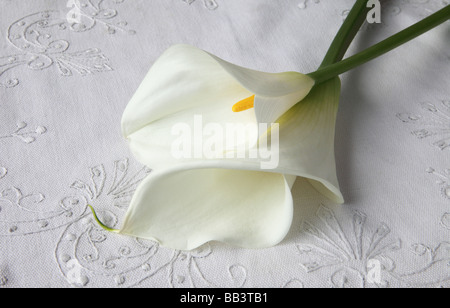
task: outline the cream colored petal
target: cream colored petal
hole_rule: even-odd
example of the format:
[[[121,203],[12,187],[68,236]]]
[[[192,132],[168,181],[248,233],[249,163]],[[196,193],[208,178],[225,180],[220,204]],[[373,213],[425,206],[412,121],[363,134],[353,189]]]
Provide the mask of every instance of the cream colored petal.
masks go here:
[[[167,50],[154,64],[125,110],[122,122],[122,131],[126,137],[151,123],[167,116],[200,107],[206,108],[225,104],[226,108],[231,108],[237,102],[249,96],[256,95],[255,112],[259,123],[272,123],[296,103],[305,97],[314,85],[314,81],[306,75],[294,72],[276,73],[266,73],[249,69],[232,64],[204,51],[188,45],[175,45]]]
[[[278,119],[295,105],[305,98],[308,94],[311,89],[310,88],[306,88],[301,91],[298,91],[285,96],[275,97],[265,97],[257,96],[255,99],[255,113],[256,119],[258,123],[264,123],[269,124],[276,123]]]
[[[289,186],[283,175],[252,171],[217,169],[198,169],[194,170],[175,170],[153,173],[138,187],[127,214],[121,233],[135,237],[156,240],[163,246],[181,250],[191,250],[211,241],[218,241],[246,248],[262,248],[274,246],[284,239],[291,226],[293,213],[293,201]]]
[[[307,76],[297,73],[272,74],[253,71],[230,64],[194,47],[178,45],[169,49],[154,65],[126,109],[122,121],[123,133],[129,139],[131,149],[140,162],[156,170],[182,165],[186,168],[223,168],[247,170],[261,170],[261,158],[214,159],[196,158],[177,159],[172,156],[171,148],[176,137],[172,133],[173,127],[179,123],[189,124],[194,130],[193,120],[196,115],[203,115],[203,124],[214,123],[239,123],[256,125],[257,121],[270,123],[281,113],[288,110],[280,119],[280,137],[279,165],[270,172],[309,178],[315,187],[336,202],[343,202],[336,175],[334,155],[334,139],[337,109],[339,101],[340,85],[339,79],[317,86],[304,100],[292,107],[302,97],[308,93],[312,83]],[[231,108],[234,103],[256,93],[255,111],[251,110],[239,113],[232,113]]]
[[[225,103],[217,106],[209,106],[192,108],[173,114],[168,115],[143,127],[128,136],[129,145],[136,158],[143,164],[153,169],[172,167],[183,162],[196,161],[201,161],[212,158],[206,155],[205,149],[209,140],[215,140],[223,146],[223,150],[219,151],[225,157],[227,148],[232,148],[242,143],[246,144],[255,143],[257,139],[257,135],[250,139],[250,135],[246,136],[242,142],[239,138],[226,138],[225,133],[228,127],[241,127],[246,131],[257,131],[256,119],[253,112],[234,113]],[[223,142],[220,142],[223,135]],[[243,132],[238,134],[242,136]],[[218,127],[217,131],[213,130]]]
[[[330,199],[337,203],[343,203],[344,199],[340,191],[336,172],[335,151],[335,132],[341,85],[339,77],[315,87],[306,98],[287,112],[284,116],[279,119],[280,127],[280,163],[277,170],[285,174],[293,174],[310,179],[313,186]]]
[[[257,71],[245,68],[232,64],[212,55],[211,56],[227,71],[245,88],[256,95],[255,102],[255,112],[258,123],[265,123],[269,124],[273,123],[297,103],[306,97],[316,82],[307,75],[296,72],[270,73]]]
[[[180,165],[187,169],[210,168],[222,168],[258,171],[262,169],[262,164],[272,160],[274,156],[278,155],[278,164],[272,169],[263,171],[308,178],[312,184],[323,194],[337,203],[343,203],[344,199],[340,191],[336,171],[334,145],[335,129],[340,93],[340,79],[335,79],[321,85],[317,85],[307,97],[279,119],[280,124],[279,137],[279,151],[272,150],[272,157],[266,159],[260,155],[256,158],[244,157],[206,159],[200,158],[175,159],[171,153],[170,147],[176,137],[170,135],[170,126],[172,122],[168,121],[166,126],[149,125],[130,136],[130,146],[133,152],[140,162],[155,169],[168,168]],[[269,145],[274,144],[270,137],[276,137],[276,134],[269,134]],[[190,128],[194,126],[193,122],[189,124]]]
[[[315,84],[315,81],[307,75],[296,72],[268,73],[254,70],[235,65],[217,57],[211,54],[209,55],[216,60],[220,65],[244,87],[249,91],[259,96],[266,97],[282,97],[296,92],[303,91],[307,94]]]
[[[185,112],[191,113],[195,110],[223,108],[224,104],[231,111],[232,106],[238,101],[252,95],[252,93],[245,89],[226,71],[208,53],[193,47],[185,45],[177,45],[168,49],[154,64],[127,106],[124,112],[122,120],[122,133],[126,137],[152,123],[161,119]]]

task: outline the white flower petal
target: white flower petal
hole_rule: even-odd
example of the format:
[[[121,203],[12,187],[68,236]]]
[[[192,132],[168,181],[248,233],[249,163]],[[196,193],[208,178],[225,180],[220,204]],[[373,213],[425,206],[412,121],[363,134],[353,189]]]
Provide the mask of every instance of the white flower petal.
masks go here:
[[[127,214],[121,233],[141,238],[156,240],[164,246],[180,250],[191,250],[211,241],[219,241],[246,248],[262,248],[274,246],[284,239],[291,226],[293,213],[293,201],[289,186],[283,175],[263,172],[219,169],[199,169],[195,170],[173,170],[166,172],[157,172],[151,175],[138,187]]]
[[[314,80],[306,75],[295,72],[273,73],[260,72],[232,64],[204,51],[188,45],[175,45],[167,50],[155,63],[125,110],[122,122],[122,131],[126,137],[145,126],[166,116],[199,107],[205,108],[222,105],[230,109],[237,102],[252,95],[256,95],[255,110],[258,123],[274,123],[279,117],[307,95],[314,85]]]
[[[277,97],[273,98],[273,97],[268,98],[268,97],[257,96],[255,99],[255,112],[256,118],[258,123],[264,123],[269,124],[276,123],[278,119],[295,105],[305,98],[311,89],[307,88],[300,91],[295,92],[285,96]]]
[[[168,49],[154,64],[126,108],[122,120],[122,131],[125,137],[154,122],[164,118],[185,112],[191,113],[195,110],[214,110],[221,106],[227,106],[230,110],[235,103],[253,94],[241,86],[239,82],[227,72],[207,53],[196,48],[184,45],[177,45]]]
[[[335,202],[342,204],[344,200],[339,188],[336,172],[335,154],[334,147],[336,122],[340,96],[341,85],[339,77],[325,83],[315,86],[308,96],[279,119],[280,125],[280,163],[277,171],[284,174],[292,174],[310,179],[313,186],[326,196]]]
[[[336,173],[334,147],[335,127],[340,95],[340,80],[337,78],[326,83],[316,86],[310,94],[301,102],[295,106],[279,120],[280,124],[279,147],[279,165],[274,169],[265,171],[308,178],[314,186],[323,194],[337,203],[343,203],[344,199],[340,191]],[[168,168],[178,165],[193,169],[202,168],[223,168],[247,170],[261,170],[261,159],[240,158],[228,159],[195,159],[194,157],[180,160],[173,157],[171,150],[171,146],[177,137],[169,134],[172,128],[179,120],[183,120],[193,128],[193,116],[183,118],[186,114],[180,114],[181,118],[173,119],[169,117],[165,119],[146,126],[129,137],[131,150],[140,162],[154,169]],[[221,110],[218,114],[226,114],[226,110]],[[250,118],[247,123],[253,123]]]
[[[313,79],[306,75],[296,72],[270,73],[257,71],[241,67],[225,61],[213,55],[210,55],[226,70],[248,90],[256,95],[255,102],[255,110],[257,122],[269,124],[275,123],[277,119],[308,95],[315,83]]]
[[[209,55],[216,60],[220,65],[244,87],[249,91],[258,96],[267,97],[279,97],[289,95],[296,92],[303,91],[307,94],[315,84],[315,81],[307,75],[295,72],[270,73],[253,70],[235,65],[217,57],[211,54]]]
[[[169,167],[185,162],[196,160],[204,161],[205,157],[202,145],[206,144],[210,138],[214,140],[214,132],[211,132],[211,136],[203,135],[208,129],[208,126],[219,127],[222,132],[225,133],[227,125],[235,124],[246,128],[246,131],[257,131],[256,119],[254,113],[250,112],[235,113],[229,108],[219,104],[218,105],[193,108],[169,115],[141,128],[128,136],[129,145],[136,158],[143,164],[153,169],[157,169]],[[174,156],[174,148],[176,144],[183,143],[185,139],[189,142],[185,147],[189,153],[180,157]],[[238,138],[229,138],[228,142],[223,138],[224,149],[220,152],[225,156],[225,144],[230,148],[239,144]],[[247,144],[255,143],[257,139],[257,135],[252,138],[244,138],[243,142]],[[220,136],[215,140],[220,141]],[[197,153],[199,149],[201,153]]]
[[[268,74],[238,67],[190,46],[179,45],[168,50],[154,65],[125,111],[122,124],[124,134],[129,140],[132,151],[139,161],[156,171],[139,187],[129,209],[122,233],[139,237],[155,239],[170,247],[189,250],[213,239],[244,247],[268,247],[276,244],[282,239],[289,228],[292,209],[292,198],[289,190],[297,176],[308,178],[321,193],[338,203],[344,203],[337,180],[334,155],[334,139],[336,118],[340,92],[339,78],[318,86],[304,99],[313,85],[307,76],[297,73]],[[194,129],[194,118],[197,114],[203,116],[203,124],[214,123],[237,123],[255,125],[259,122],[267,123],[280,122],[280,141],[279,166],[268,173],[261,172],[261,159],[240,158],[232,159],[198,159],[194,157],[179,160],[173,157],[171,148],[177,136],[172,135],[172,128],[179,123],[184,123]],[[256,93],[255,109],[239,113],[230,111],[233,104]],[[245,190],[247,198],[242,199],[241,189]],[[282,224],[272,224],[275,219]]]

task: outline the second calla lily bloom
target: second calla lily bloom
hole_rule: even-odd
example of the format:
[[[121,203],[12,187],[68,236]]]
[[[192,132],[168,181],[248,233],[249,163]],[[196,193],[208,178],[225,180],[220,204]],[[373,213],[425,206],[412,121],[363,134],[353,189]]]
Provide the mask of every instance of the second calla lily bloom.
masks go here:
[[[181,250],[192,250],[210,241],[219,241],[247,248],[260,248],[274,246],[284,239],[291,226],[293,213],[292,186],[297,176],[307,178],[316,189],[337,203],[343,203],[336,175],[334,152],[335,125],[340,93],[340,79],[336,78],[317,86],[309,76],[294,72],[274,74],[254,71],[228,63],[204,51],[186,45],[176,45],[165,52],[152,68],[125,110],[122,122],[122,129],[136,158],[154,171],[139,186],[132,200],[123,225],[119,233],[158,241],[164,246]],[[261,170],[262,158],[221,156],[204,158],[189,156],[173,157],[173,145],[179,137],[173,135],[175,127],[182,122],[195,130],[196,120],[200,115],[203,123],[214,123],[220,127],[232,123],[255,127],[263,123],[279,123],[279,136],[272,136],[272,143],[277,139],[278,162],[269,170]],[[258,147],[258,136],[244,136],[244,143]],[[231,153],[239,146],[235,139],[223,149]]]

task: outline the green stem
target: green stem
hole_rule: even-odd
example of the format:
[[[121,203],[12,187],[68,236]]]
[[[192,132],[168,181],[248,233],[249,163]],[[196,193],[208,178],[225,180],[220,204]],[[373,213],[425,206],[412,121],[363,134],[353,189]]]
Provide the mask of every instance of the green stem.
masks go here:
[[[119,233],[121,231],[119,230],[113,229],[108,227],[104,224],[101,222],[96,213],[94,209],[91,205],[88,205],[91,210],[94,217],[96,221],[99,225],[100,227],[109,232],[115,233]]]
[[[337,63],[321,68],[317,71],[309,74],[309,76],[315,80],[317,84],[324,82],[366,63],[387,53],[400,46],[425,33],[429,31],[450,19],[450,4],[444,8],[414,25],[383,41],[349,58]]]
[[[370,10],[367,5],[369,0],[357,0],[351,11],[349,13],[347,17],[336,36],[331,45],[320,67],[321,68],[331,65],[342,60],[349,47],[365,21],[366,21],[367,15]]]

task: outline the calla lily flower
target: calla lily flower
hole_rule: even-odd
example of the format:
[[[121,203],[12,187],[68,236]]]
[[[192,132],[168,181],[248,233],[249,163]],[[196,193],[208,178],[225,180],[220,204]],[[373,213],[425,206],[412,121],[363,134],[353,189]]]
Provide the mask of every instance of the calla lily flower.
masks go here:
[[[283,240],[291,227],[293,215],[293,201],[291,189],[297,177],[306,178],[321,193],[337,203],[344,203],[336,175],[334,148],[335,127],[341,87],[339,77],[316,86],[313,79],[306,75],[294,72],[273,74],[256,71],[234,65],[196,48],[184,45],[176,45],[165,52],[155,63],[125,110],[122,121],[122,130],[136,159],[154,171],[139,185],[132,200],[122,227],[118,233],[158,241],[161,245],[180,250],[191,250],[211,241],[218,241],[246,248],[262,248],[274,246]],[[173,144],[177,137],[173,135],[173,129],[179,122],[194,127],[197,115],[202,115],[203,123],[235,123],[257,127],[261,123],[279,123],[279,159],[273,169],[261,170],[263,158],[237,157],[217,157],[209,158],[187,157],[173,157]],[[254,141],[254,136],[247,136],[246,144],[258,144],[259,134]]]

